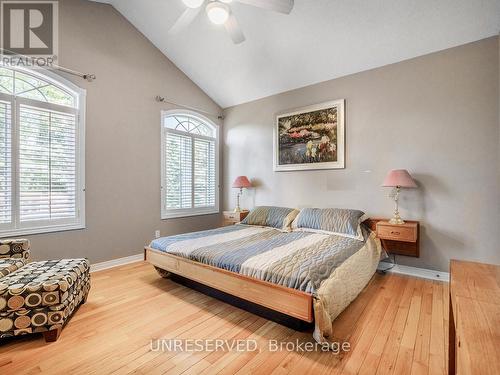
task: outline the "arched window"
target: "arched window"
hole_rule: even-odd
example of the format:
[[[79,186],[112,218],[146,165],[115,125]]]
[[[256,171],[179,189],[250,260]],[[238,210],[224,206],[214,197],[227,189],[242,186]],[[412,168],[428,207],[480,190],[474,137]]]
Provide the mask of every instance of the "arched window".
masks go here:
[[[31,234],[80,228],[84,227],[84,172],[83,168],[84,152],[83,148],[84,132],[83,122],[85,91],[55,74],[0,66],[0,237],[14,235]]]
[[[161,177],[162,218],[170,218],[215,213],[219,212],[218,161],[218,127],[209,120],[191,111],[163,111],[162,116],[162,149],[161,158],[162,162]]]

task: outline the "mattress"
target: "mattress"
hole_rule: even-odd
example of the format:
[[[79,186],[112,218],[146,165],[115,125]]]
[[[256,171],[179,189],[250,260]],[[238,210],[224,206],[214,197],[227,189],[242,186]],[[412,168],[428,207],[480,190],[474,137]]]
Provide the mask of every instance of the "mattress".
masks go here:
[[[331,234],[303,231],[283,232],[271,227],[249,226],[240,224],[221,228],[160,238],[152,241],[150,247],[156,250],[272,283],[312,294],[314,301],[314,312],[316,328],[314,336],[318,342],[325,342],[331,334],[331,325],[336,316],[354,299],[369,281],[376,269],[380,255],[380,243],[369,229],[363,228],[363,240],[354,239]]]

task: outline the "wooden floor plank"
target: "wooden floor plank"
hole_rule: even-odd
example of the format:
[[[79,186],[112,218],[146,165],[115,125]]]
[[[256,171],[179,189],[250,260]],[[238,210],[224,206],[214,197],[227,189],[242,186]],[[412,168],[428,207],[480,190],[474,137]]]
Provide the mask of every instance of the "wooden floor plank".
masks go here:
[[[363,329],[358,339],[355,344],[356,346],[356,350],[346,357],[344,366],[342,371],[342,375],[357,374],[375,337],[375,336],[383,322],[383,318],[386,313],[387,309],[390,304],[391,296],[387,293],[389,288],[382,288],[380,295],[374,303],[370,311],[370,315],[368,319],[364,319]]]
[[[420,318],[422,299],[422,289],[425,282],[422,280],[417,280],[410,303],[409,311],[399,349],[394,370],[394,374],[410,374],[411,370],[412,362],[416,340],[418,326]]]
[[[408,316],[409,309],[411,300],[417,279],[409,278],[407,281],[403,294],[399,303],[398,309],[387,340],[383,350],[381,359],[377,368],[376,374],[391,374],[393,373],[403,334]]]
[[[388,275],[389,280],[387,288],[389,297],[388,307],[384,316],[381,324],[361,366],[359,373],[361,375],[371,375],[378,366],[382,356],[385,345],[389,337],[394,320],[399,307],[400,302],[408,280]]]
[[[449,283],[436,283],[441,286],[443,293],[443,319],[444,333],[445,363],[445,372],[448,373],[448,357],[449,323]]]
[[[447,365],[445,345],[447,337],[446,337],[444,312],[445,308],[444,305],[448,305],[448,300],[443,299],[442,283],[435,282],[433,285],[432,306],[431,329],[431,334],[429,348],[429,373],[433,375],[447,374]]]
[[[423,286],[422,295],[422,300],[419,323],[418,326],[411,370],[411,375],[426,375],[430,372],[428,368],[429,362],[429,349],[431,329],[432,305],[432,294],[433,292],[431,283],[427,283]]]
[[[280,343],[295,342],[313,342],[310,332],[298,332],[222,302],[158,276],[151,266],[142,261],[92,274],[92,288],[87,303],[80,307],[55,343],[48,344],[38,335],[0,341],[0,374],[11,374],[156,374],[320,374],[389,373],[399,374],[399,370],[416,374],[440,374],[446,372],[447,305],[446,301],[448,289],[446,284],[393,275],[376,275],[358,297],[333,323],[335,341],[351,343],[350,352],[336,355],[330,352],[270,351],[268,345],[270,338]],[[151,351],[151,339],[201,339],[256,340],[259,350],[251,352],[221,351],[185,352]]]

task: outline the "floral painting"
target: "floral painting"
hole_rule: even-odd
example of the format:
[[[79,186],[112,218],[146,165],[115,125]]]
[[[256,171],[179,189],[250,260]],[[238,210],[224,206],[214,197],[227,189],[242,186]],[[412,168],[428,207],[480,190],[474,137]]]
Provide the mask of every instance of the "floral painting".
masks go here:
[[[293,112],[277,116],[277,122],[275,132],[275,171],[314,169],[323,169],[344,168],[344,99],[302,108]]]

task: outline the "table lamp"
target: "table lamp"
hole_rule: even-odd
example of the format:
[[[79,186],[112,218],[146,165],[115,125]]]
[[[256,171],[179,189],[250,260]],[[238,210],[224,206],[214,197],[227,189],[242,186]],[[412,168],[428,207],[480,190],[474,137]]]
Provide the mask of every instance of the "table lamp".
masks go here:
[[[399,214],[398,205],[399,194],[401,188],[416,188],[417,186],[415,182],[407,170],[403,169],[396,169],[390,171],[387,175],[382,185],[384,187],[392,187],[396,188],[395,194],[394,196],[395,206],[393,218],[388,221],[392,224],[403,224],[405,223],[402,219]]]
[[[252,186],[249,180],[246,176],[238,176],[233,183],[232,187],[234,188],[238,188],[240,189],[237,195],[237,205],[235,209],[234,208],[234,212],[241,212],[240,203],[240,196],[241,196],[243,192],[243,188],[249,188]]]

